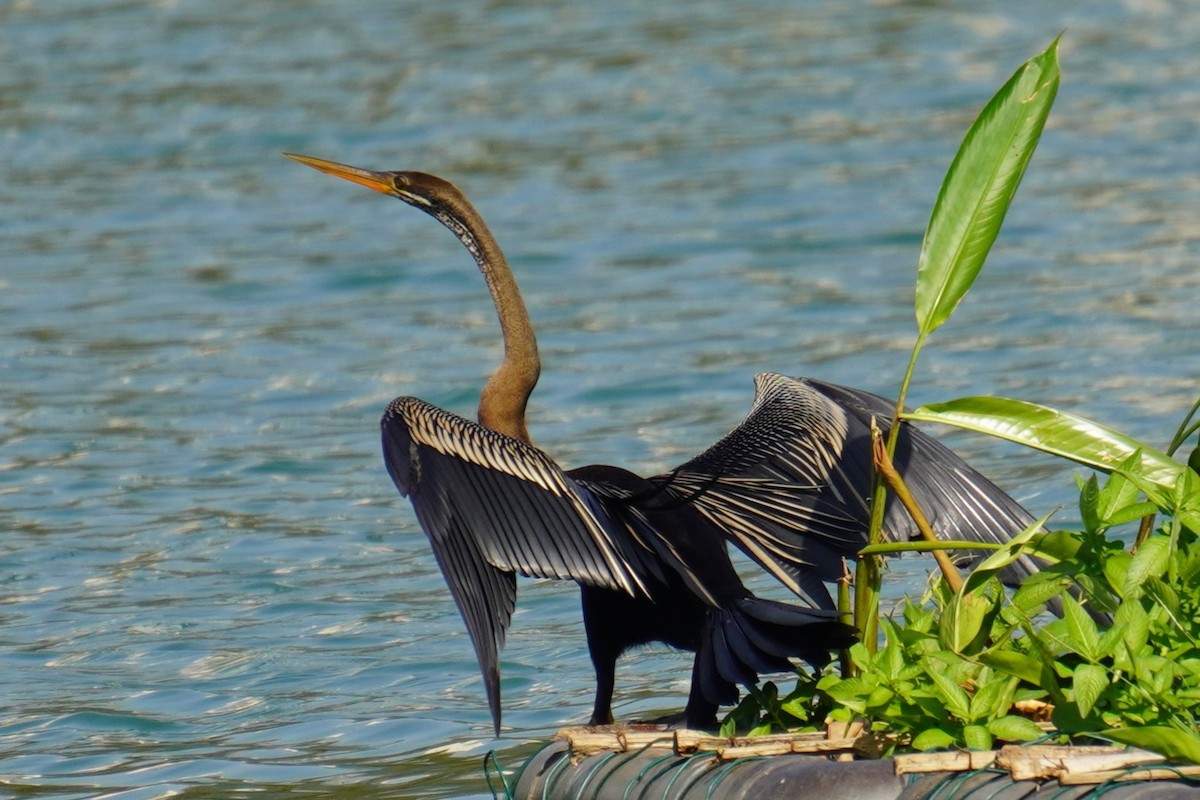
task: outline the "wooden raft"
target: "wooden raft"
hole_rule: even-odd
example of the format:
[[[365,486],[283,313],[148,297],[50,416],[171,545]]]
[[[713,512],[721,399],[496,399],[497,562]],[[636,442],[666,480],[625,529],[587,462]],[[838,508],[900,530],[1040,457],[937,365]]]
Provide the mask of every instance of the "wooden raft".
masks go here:
[[[1062,785],[1095,784],[1111,781],[1144,781],[1200,777],[1200,765],[1170,766],[1160,754],[1134,748],[1115,746],[1042,745],[1010,745],[988,751],[953,751],[896,755],[891,758],[897,774],[967,771],[990,769],[1007,771],[1014,780],[1058,780]],[[797,754],[824,755],[841,760],[879,757],[888,743],[877,736],[854,728],[841,730],[842,736],[821,732],[728,738],[691,730],[672,730],[660,725],[619,725],[615,726],[562,728],[554,739],[567,742],[573,763],[600,753],[644,750],[669,750],[682,757],[708,753],[721,762],[741,758]]]

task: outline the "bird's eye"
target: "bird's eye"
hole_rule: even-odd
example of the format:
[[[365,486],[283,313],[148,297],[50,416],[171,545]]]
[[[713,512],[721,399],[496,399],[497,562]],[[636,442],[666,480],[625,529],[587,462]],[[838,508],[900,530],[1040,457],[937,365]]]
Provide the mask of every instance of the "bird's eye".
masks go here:
[[[392,181],[393,187],[397,190],[405,190],[410,184],[408,177],[402,174],[394,174],[392,177]]]

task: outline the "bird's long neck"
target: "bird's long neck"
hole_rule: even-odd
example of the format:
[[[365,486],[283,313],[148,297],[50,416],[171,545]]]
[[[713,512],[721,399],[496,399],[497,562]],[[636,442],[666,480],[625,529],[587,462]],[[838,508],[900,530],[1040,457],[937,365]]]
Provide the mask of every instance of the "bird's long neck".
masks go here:
[[[491,376],[481,392],[478,413],[479,423],[498,432],[531,443],[525,420],[526,403],[540,375],[540,363],[535,334],[521,295],[503,252],[480,216],[464,198],[457,198],[454,208],[434,212],[439,220],[457,235],[471,253],[486,281],[497,311],[504,342],[504,357],[499,367]]]

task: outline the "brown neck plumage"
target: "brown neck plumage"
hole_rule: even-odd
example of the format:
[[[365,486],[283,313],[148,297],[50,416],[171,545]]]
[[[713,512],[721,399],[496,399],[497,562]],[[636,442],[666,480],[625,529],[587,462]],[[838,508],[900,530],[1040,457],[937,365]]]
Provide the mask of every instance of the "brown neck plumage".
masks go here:
[[[504,342],[504,357],[499,367],[491,376],[482,390],[478,410],[478,421],[484,426],[527,443],[531,442],[525,421],[526,403],[540,375],[540,363],[535,334],[521,295],[503,252],[479,214],[459,192],[445,199],[433,214],[447,227],[454,232],[471,253],[486,281],[497,311]]]

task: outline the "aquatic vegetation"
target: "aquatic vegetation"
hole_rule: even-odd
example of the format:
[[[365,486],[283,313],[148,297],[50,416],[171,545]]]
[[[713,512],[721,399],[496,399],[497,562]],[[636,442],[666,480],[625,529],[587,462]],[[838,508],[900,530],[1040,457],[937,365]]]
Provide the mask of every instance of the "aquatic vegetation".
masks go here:
[[[956,748],[989,749],[996,743],[1092,737],[1139,746],[1181,760],[1200,762],[1200,492],[1199,400],[1188,412],[1165,451],[1077,415],[1016,399],[973,396],[903,412],[903,402],[918,354],[929,335],[946,321],[977,276],[1037,143],[1059,83],[1056,42],[1024,64],[986,106],[964,140],[938,196],[921,250],[916,285],[917,338],[895,412],[904,419],[948,424],[994,435],[1078,462],[1094,471],[1078,480],[1081,530],[1044,530],[1048,515],[984,558],[964,580],[946,563],[921,600],[907,600],[898,616],[878,614],[880,573],[875,559],[888,551],[940,548],[932,543],[884,543],[875,531],[860,559],[854,590],[855,620],[865,636],[845,654],[841,672],[801,676],[794,691],[784,696],[770,683],[750,695],[727,718],[722,732],[758,732],[861,720],[884,741],[883,750]],[[996,574],[1020,556],[1036,556],[1047,567],[1007,595]],[[1186,464],[1174,455],[1191,442],[1193,448]],[[887,489],[880,480],[875,507]]]

